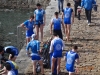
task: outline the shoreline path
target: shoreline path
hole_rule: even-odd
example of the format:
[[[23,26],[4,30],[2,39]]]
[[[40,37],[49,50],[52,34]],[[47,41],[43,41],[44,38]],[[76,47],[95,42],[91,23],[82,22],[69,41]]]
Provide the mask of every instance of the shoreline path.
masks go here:
[[[76,17],[75,20],[74,24],[71,27],[71,35],[72,41],[68,42],[65,42],[65,51],[64,49],[63,54],[67,51],[71,49],[72,45],[77,45],[79,47],[78,52],[80,56],[80,62],[79,66],[76,66],[80,68],[79,69],[77,73],[79,75],[100,75],[100,0],[97,0],[98,7],[98,11],[96,12],[93,11],[92,14],[92,23],[89,27],[86,21],[85,15],[84,12],[84,10],[81,15],[81,20],[78,20]],[[26,75],[32,75],[29,73],[32,73],[32,66],[31,61],[25,54],[25,46],[24,46],[19,55],[16,61],[19,66],[19,72],[20,74],[18,75],[24,75],[23,73],[27,73]],[[49,6],[47,6],[46,11],[47,16],[46,17],[47,21],[46,19],[46,25],[44,29],[44,33],[45,35],[44,40],[46,40],[49,36],[50,38],[49,28],[50,30],[49,26],[49,22],[50,24],[51,18],[52,18],[55,11],[57,11],[57,0],[55,1],[56,0],[51,0]],[[66,73],[67,71],[65,69],[65,63],[62,58],[61,65],[61,72]],[[52,71],[49,69],[45,69],[45,74],[48,75]],[[71,6],[74,7],[73,0],[70,0]],[[66,3],[66,1],[64,4],[64,8]],[[64,75],[66,74],[61,74]]]

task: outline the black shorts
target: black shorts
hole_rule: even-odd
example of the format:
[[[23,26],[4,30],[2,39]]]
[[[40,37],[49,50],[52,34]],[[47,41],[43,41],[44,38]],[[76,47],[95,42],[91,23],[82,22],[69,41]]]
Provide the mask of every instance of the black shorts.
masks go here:
[[[63,39],[62,32],[61,30],[53,30],[53,32],[57,33],[60,38]]]

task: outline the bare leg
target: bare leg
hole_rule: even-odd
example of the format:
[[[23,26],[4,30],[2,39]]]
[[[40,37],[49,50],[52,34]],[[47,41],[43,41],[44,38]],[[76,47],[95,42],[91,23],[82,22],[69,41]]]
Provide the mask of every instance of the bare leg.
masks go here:
[[[41,42],[43,42],[43,25],[40,25],[40,29],[41,35]]]
[[[37,38],[39,41],[39,28],[37,24],[36,26],[36,32]]]
[[[36,61],[33,61],[33,74],[35,75],[36,73]]]
[[[59,74],[60,70],[60,66],[61,58],[57,58],[57,74]]]
[[[74,73],[69,72],[69,75],[74,75]]]
[[[71,25],[67,25],[67,30],[68,34],[67,32],[67,38],[69,42],[70,39],[70,31]]]
[[[52,59],[51,70],[52,74],[54,71],[54,70],[55,66],[54,68],[55,64],[56,58],[51,57],[53,58]]]
[[[41,73],[44,74],[44,71],[43,64],[42,60],[39,60],[39,62],[41,69]]]
[[[26,44],[28,44],[29,43],[31,38],[29,37],[27,37],[26,40]]]
[[[68,34],[67,25],[65,23],[65,28],[66,36],[66,41],[68,36],[66,35]]]

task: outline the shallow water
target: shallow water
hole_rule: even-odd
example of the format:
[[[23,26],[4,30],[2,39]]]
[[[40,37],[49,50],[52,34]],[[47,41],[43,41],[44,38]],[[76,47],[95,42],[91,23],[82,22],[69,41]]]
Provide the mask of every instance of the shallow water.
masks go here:
[[[21,24],[23,22],[28,19],[31,14],[33,14],[33,9],[32,11],[24,10],[15,10],[17,11],[13,10],[6,10],[4,11],[0,11],[0,45],[7,46],[8,45],[12,45],[17,47],[18,46],[17,43],[18,39],[17,41],[17,26]],[[25,34],[22,35],[25,37]],[[21,40],[21,41],[25,41],[23,40],[25,39]],[[21,30],[20,34],[22,32]]]

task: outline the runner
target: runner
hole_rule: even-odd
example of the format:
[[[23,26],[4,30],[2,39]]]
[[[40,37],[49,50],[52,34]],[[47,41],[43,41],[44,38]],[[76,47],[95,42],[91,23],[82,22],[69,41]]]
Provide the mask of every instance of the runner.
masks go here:
[[[34,12],[35,21],[36,29],[37,38],[39,41],[39,30],[40,28],[41,36],[41,41],[43,44],[43,26],[44,26],[46,21],[44,20],[46,19],[45,16],[45,9],[44,11],[41,7],[41,4],[37,3],[37,8]]]
[[[66,30],[66,39],[67,41],[72,40],[70,38],[70,34],[71,22],[73,25],[74,19],[74,13],[72,7],[71,9],[71,4],[69,3],[67,3],[67,6],[64,10],[62,15],[62,19],[64,16],[64,22]],[[72,23],[71,20],[71,15],[72,17]]]
[[[60,75],[60,65],[62,54],[62,52],[64,48],[64,44],[63,40],[58,37],[57,33],[54,32],[53,34],[54,36],[53,40],[51,42],[49,54],[50,52],[50,54],[53,53],[52,57],[51,61],[52,59],[51,64],[52,62],[51,67],[51,69],[52,75],[56,75],[54,73],[55,63],[57,59],[57,75]]]
[[[57,33],[62,40],[63,38],[61,29],[61,25],[62,23],[63,31],[65,34],[65,30],[63,20],[62,22],[61,18],[58,17],[58,12],[55,12],[54,14],[55,16],[56,17],[51,20],[50,29],[50,34],[52,34],[52,25],[53,27],[53,32]]]
[[[34,34],[33,29],[35,28],[34,21],[34,17],[35,16],[31,15],[29,20],[27,20],[23,23],[20,25],[22,27],[26,29],[26,45],[31,39],[32,34]]]
[[[78,47],[77,46],[73,46],[72,50],[67,52],[66,53],[64,57],[64,60],[66,60],[66,69],[69,73],[69,75],[74,75],[75,71],[74,65],[76,61],[77,64],[79,64],[79,54],[78,56],[77,51]]]
[[[31,58],[33,65],[33,71],[34,75],[36,75],[36,62],[38,61],[40,65],[41,69],[41,71],[42,75],[44,75],[43,63],[39,54],[40,52],[40,43],[37,39],[37,37],[34,33],[32,36],[32,39],[28,44],[26,48],[27,54],[30,58],[31,56]],[[32,52],[30,56],[29,50],[31,47],[31,52]]]

